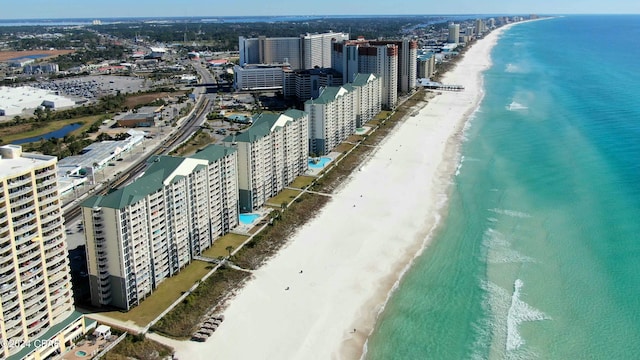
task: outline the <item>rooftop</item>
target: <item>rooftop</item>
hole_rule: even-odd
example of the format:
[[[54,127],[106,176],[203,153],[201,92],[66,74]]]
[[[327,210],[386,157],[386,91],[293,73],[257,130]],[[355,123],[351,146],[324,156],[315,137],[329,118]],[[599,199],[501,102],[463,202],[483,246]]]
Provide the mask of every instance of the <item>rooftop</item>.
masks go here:
[[[44,166],[51,163],[55,163],[56,157],[52,156],[29,153],[23,153],[21,145],[4,145],[0,147],[0,180],[5,178],[23,174],[35,167],[40,166]]]
[[[117,209],[122,209],[143,199],[147,196],[156,192],[166,186],[185,177],[190,173],[197,170],[234,152],[234,149],[212,144],[192,156],[187,157],[159,156],[152,158],[149,166],[144,175],[133,182],[104,196],[93,196],[84,201],[81,206],[86,207],[103,207]]]
[[[337,87],[327,87],[323,90],[318,98],[309,100],[304,103],[307,104],[327,104],[332,102],[336,100],[337,98],[342,96],[350,91],[350,89],[344,86],[339,86]]]
[[[287,123],[297,120],[306,115],[304,111],[294,109],[290,109],[280,114],[268,114],[262,113],[254,117],[252,126],[247,129],[243,132],[237,135],[231,135],[222,140],[225,142],[247,142],[252,143],[268,135],[272,132],[287,125]]]
[[[6,116],[11,116],[20,114],[26,109],[34,109],[42,105],[44,101],[56,103],[58,107],[72,106],[75,105],[75,101],[65,97],[57,95],[50,91],[28,86],[12,87],[8,87],[0,86],[0,113],[4,112]]]

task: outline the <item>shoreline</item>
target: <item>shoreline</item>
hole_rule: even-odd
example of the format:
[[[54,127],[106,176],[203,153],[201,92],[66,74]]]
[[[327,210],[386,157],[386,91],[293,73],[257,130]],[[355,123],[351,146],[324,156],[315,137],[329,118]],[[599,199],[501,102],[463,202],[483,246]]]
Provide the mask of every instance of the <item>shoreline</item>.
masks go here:
[[[476,111],[483,96],[482,74],[490,65],[490,53],[498,38],[511,24],[495,30],[472,46],[454,68],[446,73],[442,81],[466,86],[463,93],[443,93],[435,97],[414,116],[408,115],[347,180],[342,183],[330,202],[312,219],[296,232],[280,252],[260,268],[227,306],[225,323],[207,342],[163,341],[176,348],[176,357],[192,359],[216,357],[225,358],[362,358],[366,352],[367,339],[374,329],[377,319],[405,273],[426,247],[439,226],[459,161],[463,132],[470,116]],[[251,339],[251,346],[240,347],[241,339]]]

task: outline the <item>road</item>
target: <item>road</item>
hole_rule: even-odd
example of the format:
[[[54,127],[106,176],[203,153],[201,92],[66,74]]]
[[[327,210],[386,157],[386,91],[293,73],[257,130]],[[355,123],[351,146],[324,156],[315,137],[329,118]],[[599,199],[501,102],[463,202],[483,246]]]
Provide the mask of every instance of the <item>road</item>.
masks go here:
[[[139,158],[140,159],[126,171],[122,172],[113,179],[98,190],[96,193],[105,194],[111,189],[116,188],[125,184],[132,179],[134,179],[146,170],[147,161],[151,156],[167,154],[186,141],[201,127],[206,120],[206,116],[211,110],[212,102],[205,94],[206,89],[201,87],[194,89],[198,97],[194,109],[188,117],[180,122],[177,128],[174,129],[161,144]],[[64,213],[65,225],[73,223],[81,214],[81,208],[79,202],[74,205],[69,207]],[[193,64],[200,77],[200,83],[210,83],[214,82],[212,74],[199,63],[194,62]]]

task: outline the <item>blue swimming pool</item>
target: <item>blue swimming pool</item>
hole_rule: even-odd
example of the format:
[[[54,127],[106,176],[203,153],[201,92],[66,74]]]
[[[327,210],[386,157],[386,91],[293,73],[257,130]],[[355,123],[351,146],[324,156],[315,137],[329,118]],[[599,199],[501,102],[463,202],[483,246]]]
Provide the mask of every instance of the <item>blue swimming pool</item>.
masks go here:
[[[243,224],[252,224],[256,219],[260,217],[260,214],[250,213],[239,214],[239,221]]]
[[[332,159],[328,157],[321,157],[319,158],[311,158],[308,160],[308,164],[310,168],[317,169],[324,168],[327,163],[331,162]]]

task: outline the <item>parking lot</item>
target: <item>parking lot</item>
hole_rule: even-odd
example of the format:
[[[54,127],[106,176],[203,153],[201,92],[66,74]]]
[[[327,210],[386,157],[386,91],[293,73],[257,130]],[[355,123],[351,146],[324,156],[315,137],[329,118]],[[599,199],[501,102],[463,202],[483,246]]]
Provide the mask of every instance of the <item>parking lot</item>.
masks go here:
[[[133,93],[141,90],[143,91],[148,90],[147,82],[143,79],[135,77],[125,76],[99,75],[94,76],[87,76],[72,78],[42,81],[32,84],[32,86],[39,88],[58,92],[61,95],[69,96],[75,98],[94,100],[102,96],[110,94],[114,94],[119,91],[122,93]]]

